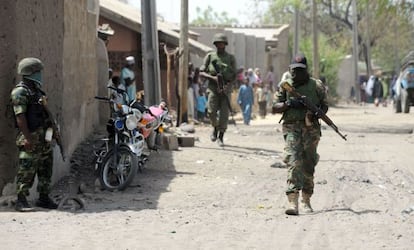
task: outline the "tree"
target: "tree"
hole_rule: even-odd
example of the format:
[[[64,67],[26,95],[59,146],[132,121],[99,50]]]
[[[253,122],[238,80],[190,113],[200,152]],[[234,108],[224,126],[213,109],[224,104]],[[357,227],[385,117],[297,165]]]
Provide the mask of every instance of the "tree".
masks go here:
[[[365,0],[358,0],[358,7],[357,15],[359,35],[358,36],[358,42],[360,50],[359,58],[365,61],[368,66],[368,57],[372,58],[387,71],[398,67],[397,63],[411,47],[414,36],[414,2],[407,0],[396,1],[392,0],[379,0],[375,1]],[[319,8],[319,31],[331,39],[326,40],[334,47],[342,48],[349,53],[352,51],[352,38],[351,33],[353,25],[352,20],[352,11],[351,6],[352,0],[317,0]],[[311,26],[311,1],[289,0],[263,0],[269,2],[269,8],[263,18],[266,23],[273,23],[283,21],[291,23],[295,8],[301,9],[301,29],[302,37],[308,37],[312,31]],[[372,49],[372,56],[368,56],[368,44]],[[395,59],[390,60],[390,54],[394,55]],[[369,40],[366,35],[369,34]]]
[[[209,4],[208,7],[204,10],[199,7],[196,8],[197,18],[190,22],[190,24],[195,26],[199,25],[203,26],[208,25],[235,25],[239,24],[238,20],[235,18],[231,18],[229,17],[227,12],[225,11],[219,13],[213,10],[213,9]]]

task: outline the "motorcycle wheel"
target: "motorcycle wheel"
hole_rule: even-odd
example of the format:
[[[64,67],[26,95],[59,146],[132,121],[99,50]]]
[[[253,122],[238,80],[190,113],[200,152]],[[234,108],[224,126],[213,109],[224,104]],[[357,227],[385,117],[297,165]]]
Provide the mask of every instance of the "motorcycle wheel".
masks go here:
[[[129,148],[125,146],[121,146],[118,150],[117,154],[116,165],[114,165],[114,152],[113,148],[107,153],[103,160],[101,164],[100,173],[99,179],[102,187],[103,187],[107,190],[112,191],[116,189],[120,190],[124,190],[131,183],[134,178],[137,171],[138,165],[138,158]]]

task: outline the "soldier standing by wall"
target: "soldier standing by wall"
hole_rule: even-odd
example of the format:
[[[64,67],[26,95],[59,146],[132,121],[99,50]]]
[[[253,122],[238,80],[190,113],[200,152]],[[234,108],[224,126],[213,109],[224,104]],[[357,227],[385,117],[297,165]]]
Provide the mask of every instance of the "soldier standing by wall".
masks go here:
[[[17,179],[17,200],[15,209],[20,212],[33,210],[26,198],[29,194],[29,190],[33,184],[36,173],[38,180],[37,190],[39,193],[39,198],[36,202],[37,206],[50,209],[56,209],[57,205],[49,197],[53,163],[53,153],[50,143],[52,136],[49,132],[49,128],[51,124],[43,103],[46,99],[45,93],[41,90],[42,84],[42,76],[43,64],[38,58],[23,58],[18,65],[18,74],[22,76],[22,81],[11,91],[11,98],[17,126],[19,131],[16,142],[19,152]]]
[[[219,146],[224,146],[223,141],[224,134],[227,128],[228,122],[230,102],[229,99],[232,89],[230,84],[235,81],[236,75],[236,66],[235,57],[225,51],[225,46],[228,45],[227,37],[221,33],[214,34],[213,43],[217,49],[215,52],[208,53],[204,59],[204,63],[200,66],[201,75],[207,77],[208,81],[208,90],[207,88],[208,101],[207,105],[209,118],[213,127],[213,131],[210,137],[211,141],[216,141],[218,139]],[[223,89],[221,89],[216,78],[218,73],[222,74],[223,78]]]
[[[288,169],[287,188],[286,192],[289,203],[289,207],[285,212],[289,215],[299,215],[298,202],[299,192],[302,191],[302,202],[304,206],[304,212],[313,212],[310,202],[310,198],[314,190],[314,171],[319,159],[317,152],[317,147],[320,139],[321,131],[317,116],[309,112],[305,107],[301,99],[293,97],[284,89],[280,87],[277,97],[276,113],[283,113],[283,135],[285,142],[285,156],[284,161],[287,165]],[[321,81],[310,78],[307,68],[307,62],[306,57],[302,54],[297,54],[289,68],[292,77],[285,80],[295,88],[297,92],[306,97],[315,105],[319,107],[325,114],[328,109],[326,98],[326,93]]]

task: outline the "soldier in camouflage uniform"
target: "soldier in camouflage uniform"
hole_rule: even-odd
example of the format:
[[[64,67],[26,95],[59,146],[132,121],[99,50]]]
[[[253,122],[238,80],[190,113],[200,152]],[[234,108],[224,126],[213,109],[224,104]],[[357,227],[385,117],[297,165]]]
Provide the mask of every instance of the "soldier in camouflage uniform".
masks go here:
[[[50,209],[56,209],[57,205],[49,198],[53,161],[53,156],[50,143],[46,141],[46,131],[50,125],[50,121],[41,100],[46,98],[45,93],[41,90],[42,82],[42,74],[43,64],[38,58],[23,58],[18,65],[18,74],[22,76],[22,81],[14,87],[11,93],[11,98],[17,127],[19,131],[17,137],[16,142],[19,152],[18,169],[16,181],[17,183],[17,199],[15,207],[17,211],[29,211],[33,210],[26,198],[29,194],[29,190],[33,184],[36,173],[38,180],[37,190],[39,193],[39,198],[36,202],[37,206]]]
[[[318,115],[310,113],[306,108],[300,98],[293,97],[281,87],[277,97],[277,113],[283,113],[282,119],[283,121],[283,135],[285,142],[285,154],[284,161],[288,166],[287,188],[286,192],[289,203],[289,207],[285,213],[289,215],[299,215],[298,204],[299,192],[302,191],[302,201],[305,213],[313,212],[310,202],[310,198],[314,190],[314,171],[319,159],[317,148],[321,135],[320,124],[318,120]],[[292,77],[285,80],[294,87],[298,93],[309,98],[311,102],[317,106],[326,113],[328,109],[326,97],[326,93],[321,81],[311,78],[307,70],[307,62],[306,57],[302,54],[298,54],[288,68]]]
[[[230,108],[229,98],[232,89],[231,84],[236,80],[236,66],[235,57],[225,51],[225,46],[228,45],[227,37],[223,33],[214,34],[213,43],[217,47],[217,51],[208,53],[204,59],[204,63],[200,68],[200,75],[206,76],[208,80],[207,95],[208,101],[207,105],[209,118],[213,127],[213,131],[210,137],[212,141],[218,140],[219,145],[223,146],[223,140],[224,134],[227,128]],[[217,81],[216,73],[220,73],[223,75],[224,89],[220,91]]]

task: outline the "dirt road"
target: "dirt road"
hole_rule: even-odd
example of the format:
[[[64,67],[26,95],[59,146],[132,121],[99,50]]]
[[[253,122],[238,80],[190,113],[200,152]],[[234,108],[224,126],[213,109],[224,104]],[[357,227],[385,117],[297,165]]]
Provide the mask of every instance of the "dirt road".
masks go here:
[[[414,126],[414,114],[393,114],[391,108],[368,106],[342,106],[331,108],[329,115],[342,132],[348,135],[348,141],[344,141],[325,124],[319,150],[320,158],[315,177],[315,194],[312,198],[314,214],[295,216],[285,216],[284,211],[287,202],[285,194],[286,168],[276,167],[283,156],[283,145],[279,115],[269,116],[264,120],[253,120],[251,126],[230,126],[225,138],[226,147],[222,148],[208,140],[210,127],[197,126],[195,136],[199,138],[195,146],[177,151],[161,151],[158,155],[153,153],[146,169],[136,177],[132,186],[123,192],[95,191],[91,185],[91,178],[86,178],[87,192],[80,196],[85,200],[86,208],[79,212],[63,211],[41,211],[30,213],[18,213],[11,209],[3,207],[0,213],[0,243],[7,249],[414,249],[414,137],[412,133]],[[78,173],[87,173],[92,167],[86,156],[91,155],[87,144],[79,153],[85,159],[77,159]]]

